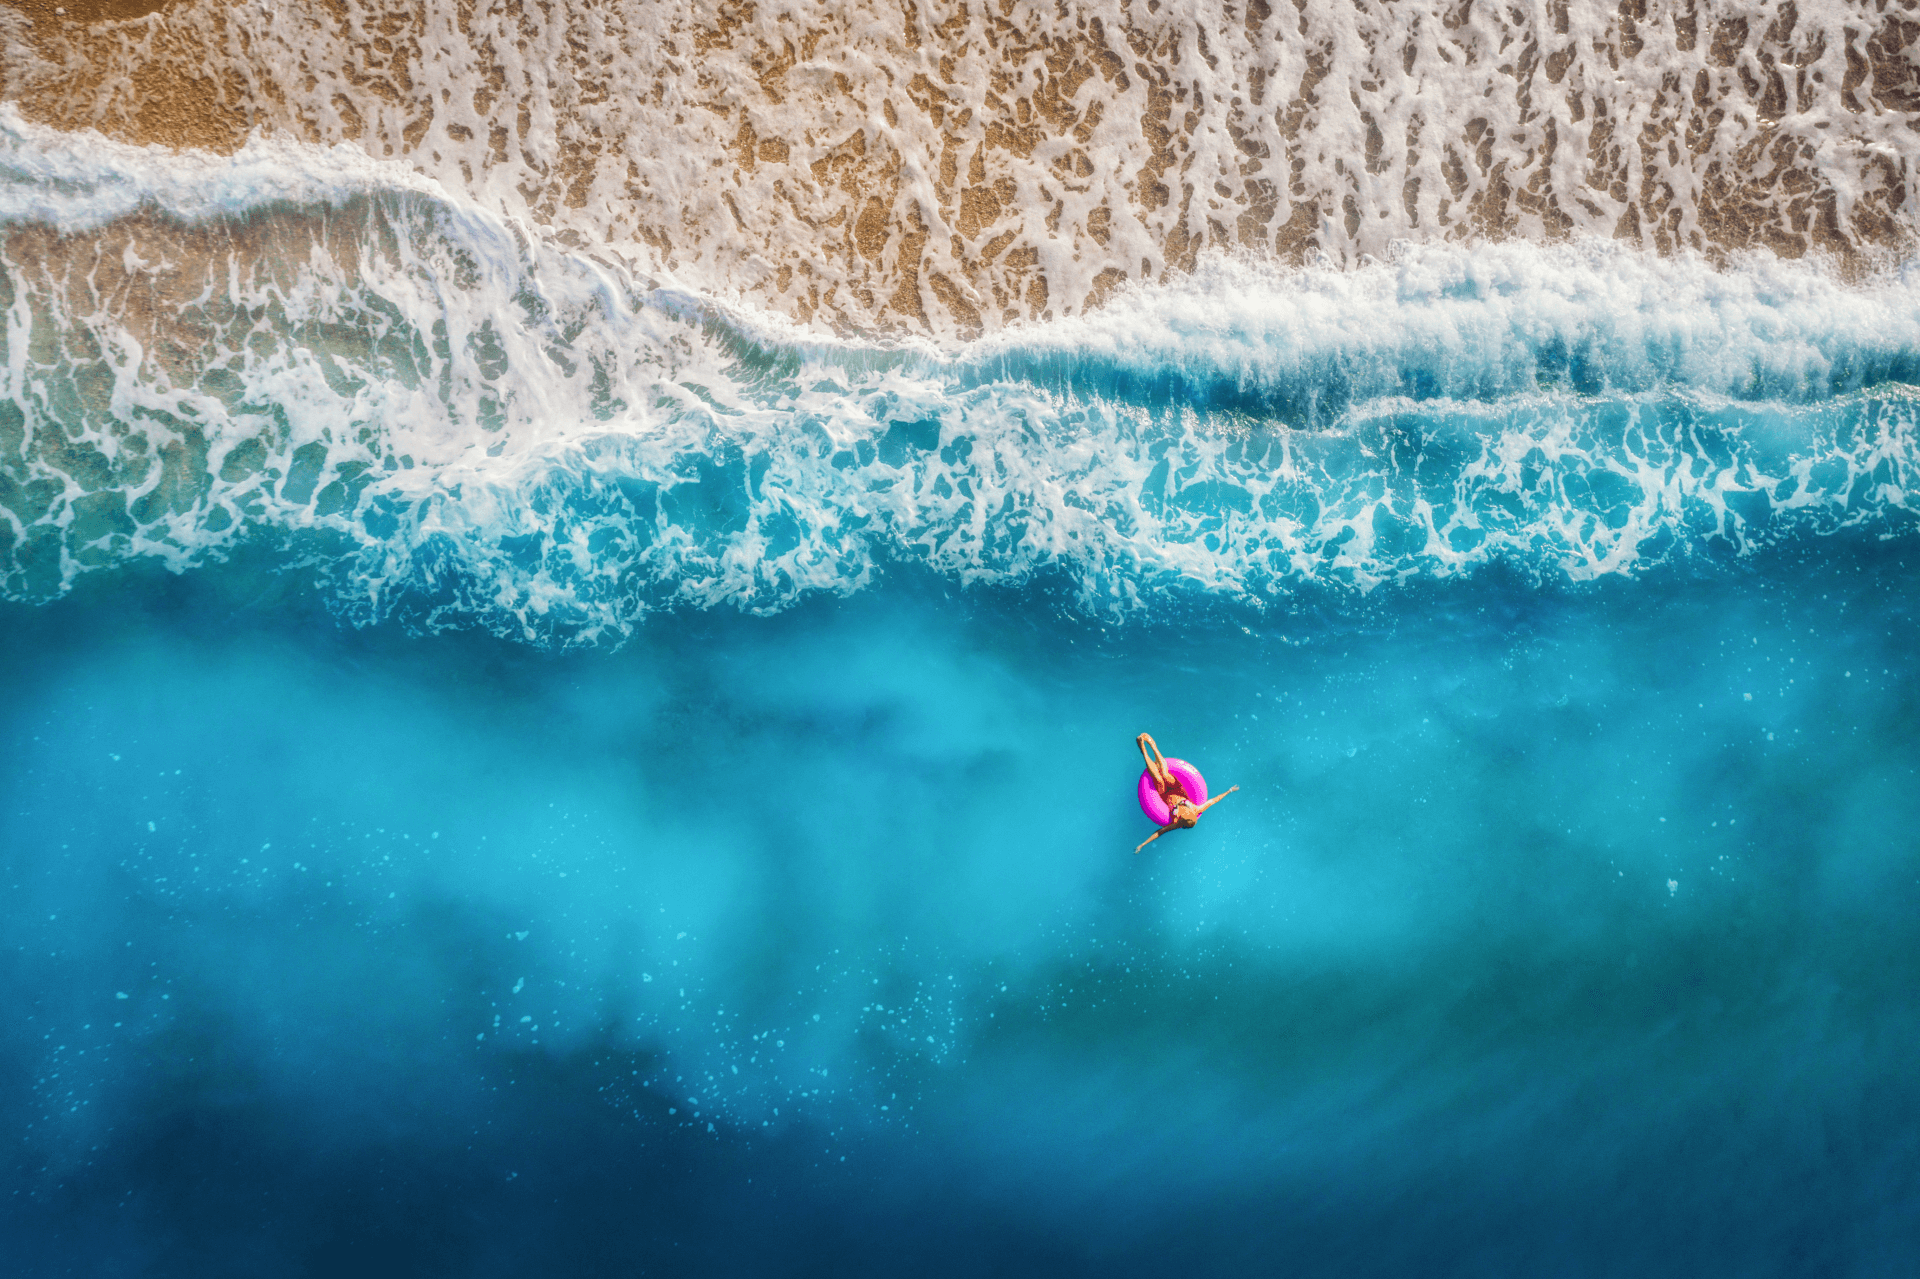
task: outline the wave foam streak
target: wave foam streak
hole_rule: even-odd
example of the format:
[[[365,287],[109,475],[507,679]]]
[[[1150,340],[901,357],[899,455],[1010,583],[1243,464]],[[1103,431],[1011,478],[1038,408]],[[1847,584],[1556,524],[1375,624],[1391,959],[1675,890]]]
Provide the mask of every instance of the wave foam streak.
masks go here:
[[[1359,271],[1266,272],[1220,261],[1179,288],[1133,292],[1099,315],[1020,331],[956,351],[824,341],[690,293],[609,255],[574,252],[431,191],[344,174],[309,202],[246,201],[220,215],[153,202],[127,213],[120,187],[90,221],[84,180],[4,231],[5,383],[0,396],[0,587],[10,599],[57,595],[85,571],[155,556],[179,570],[261,539],[320,569],[349,617],[467,624],[561,642],[624,634],[651,610],[679,606],[777,609],[809,593],[856,591],[891,563],[920,563],[966,583],[1062,578],[1085,609],[1113,614],[1192,591],[1260,602],[1316,583],[1340,589],[1458,573],[1497,560],[1539,576],[1581,578],[1748,552],[1790,535],[1854,528],[1893,535],[1912,524],[1920,296],[1906,276],[1851,290],[1810,268],[1762,261],[1730,273],[1598,247],[1421,250]]]

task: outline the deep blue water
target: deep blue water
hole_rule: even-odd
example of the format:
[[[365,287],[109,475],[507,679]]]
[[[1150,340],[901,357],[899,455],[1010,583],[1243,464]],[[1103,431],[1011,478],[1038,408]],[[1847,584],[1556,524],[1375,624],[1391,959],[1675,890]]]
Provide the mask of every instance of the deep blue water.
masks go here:
[[[4,615],[4,1044],[0,1049],[10,1272],[35,1275],[871,1273],[1900,1274],[1920,1249],[1917,695],[1911,542],[1844,536],[1779,550],[1757,566],[1557,587],[1497,572],[1260,612],[1198,605],[1121,626],[1086,621],[1046,588],[965,590],[915,569],[877,590],[763,617],[699,610],[657,619],[620,650],[556,653],[482,635],[342,627],[301,580],[244,560],[183,577],[128,571]],[[1145,728],[1241,793],[1137,858],[1131,734]]]

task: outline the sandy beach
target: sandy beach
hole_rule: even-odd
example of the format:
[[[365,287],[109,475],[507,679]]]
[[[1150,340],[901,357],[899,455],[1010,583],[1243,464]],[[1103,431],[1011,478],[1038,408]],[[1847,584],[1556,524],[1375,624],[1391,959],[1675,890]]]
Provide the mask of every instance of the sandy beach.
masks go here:
[[[1908,244],[1916,216],[1910,157],[1920,120],[1920,69],[1908,58],[1920,25],[1869,4],[1544,5],[1530,14],[1471,4],[1211,3],[1177,12],[1152,1],[1083,5],[814,3],[701,5],[274,3],[75,3],[62,15],[38,0],[12,7],[3,88],[29,119],[139,142],[231,152],[252,132],[358,146],[566,234],[642,247],[677,277],[847,330],[895,328],[958,337],[1096,306],[1126,281],[1165,280],[1210,252],[1352,263],[1402,242],[1602,236],[1667,253],[1825,253],[1853,272]]]

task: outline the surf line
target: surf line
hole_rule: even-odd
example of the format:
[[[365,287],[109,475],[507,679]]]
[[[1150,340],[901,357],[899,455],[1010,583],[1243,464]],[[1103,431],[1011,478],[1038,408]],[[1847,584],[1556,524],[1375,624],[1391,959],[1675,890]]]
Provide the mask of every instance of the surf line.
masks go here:
[[[1194,765],[1182,759],[1163,757],[1151,734],[1141,733],[1135,738],[1146,765],[1137,783],[1137,797],[1142,811],[1161,828],[1136,847],[1135,854],[1172,829],[1191,829],[1205,811],[1239,789],[1236,785],[1209,800],[1206,780]]]

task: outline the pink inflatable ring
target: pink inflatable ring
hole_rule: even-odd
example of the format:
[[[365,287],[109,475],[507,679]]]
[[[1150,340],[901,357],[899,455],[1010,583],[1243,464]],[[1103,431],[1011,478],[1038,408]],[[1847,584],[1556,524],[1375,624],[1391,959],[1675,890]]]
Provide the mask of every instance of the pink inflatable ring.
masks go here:
[[[1197,768],[1187,761],[1170,757],[1164,759],[1164,764],[1194,806],[1203,805],[1207,799],[1207,784]],[[1164,827],[1170,823],[1172,815],[1169,807],[1157,790],[1150,770],[1143,770],[1137,785],[1138,802],[1142,810],[1156,825]]]

